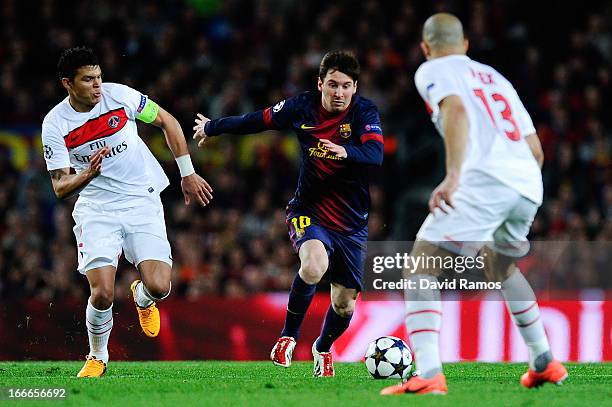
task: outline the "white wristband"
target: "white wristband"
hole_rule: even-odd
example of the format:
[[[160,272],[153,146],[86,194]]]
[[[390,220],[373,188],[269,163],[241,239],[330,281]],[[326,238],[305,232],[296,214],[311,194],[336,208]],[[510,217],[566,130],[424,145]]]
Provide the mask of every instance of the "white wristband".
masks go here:
[[[194,168],[189,154],[186,154],[175,158],[176,161],[180,171],[181,177],[185,177],[195,173],[195,169]]]

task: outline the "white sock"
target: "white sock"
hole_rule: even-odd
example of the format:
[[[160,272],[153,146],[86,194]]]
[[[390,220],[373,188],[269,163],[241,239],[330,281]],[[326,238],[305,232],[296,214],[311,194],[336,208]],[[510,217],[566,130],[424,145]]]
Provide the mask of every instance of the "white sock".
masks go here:
[[[93,307],[89,299],[87,304],[86,313],[86,325],[88,334],[90,349],[89,354],[106,363],[108,363],[109,356],[107,346],[113,324],[112,305],[107,310],[99,310]]]
[[[146,289],[142,281],[137,284],[135,291],[136,295],[136,302],[140,308],[144,308],[148,307],[154,303],[155,299]]]
[[[431,378],[442,371],[439,348],[439,333],[441,325],[442,310],[442,306],[440,298],[440,293],[438,289],[425,289],[421,290],[406,290],[405,294],[406,298],[406,326],[408,335],[415,358],[415,362],[421,376],[425,378]],[[425,279],[438,282],[436,278],[432,276],[420,276],[410,278],[417,281],[417,287],[419,279]]]
[[[506,305],[510,313],[512,320],[519,330],[529,350],[529,365],[531,369],[541,371],[553,357],[549,354],[545,354],[550,351],[550,347],[540,315],[540,311],[535,296],[531,287],[518,268],[507,280],[502,283],[502,293],[506,301]],[[536,364],[536,359],[544,354],[543,359]]]

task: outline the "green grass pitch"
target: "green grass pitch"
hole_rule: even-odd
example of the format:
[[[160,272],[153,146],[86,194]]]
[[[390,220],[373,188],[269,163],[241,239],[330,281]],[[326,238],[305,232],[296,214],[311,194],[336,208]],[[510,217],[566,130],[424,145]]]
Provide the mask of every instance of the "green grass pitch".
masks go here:
[[[546,385],[538,389],[527,390],[519,386],[518,379],[526,368],[525,364],[458,363],[445,365],[449,394],[445,396],[426,395],[378,396],[379,389],[397,382],[390,380],[375,380],[370,377],[362,363],[337,363],[335,378],[316,379],[311,376],[312,363],[298,362],[288,369],[276,367],[269,362],[224,362],[214,361],[166,362],[124,362],[112,361],[105,377],[97,379],[77,379],[75,375],[83,362],[51,362],[0,362],[0,385],[6,395],[6,388],[66,388],[68,397],[64,400],[16,401],[0,400],[1,405],[34,405],[47,406],[64,405],[83,406],[94,405],[117,406],[137,406],[166,405],[176,407],[199,406],[352,406],[482,406],[612,406],[612,364],[567,364],[570,376],[563,386]]]

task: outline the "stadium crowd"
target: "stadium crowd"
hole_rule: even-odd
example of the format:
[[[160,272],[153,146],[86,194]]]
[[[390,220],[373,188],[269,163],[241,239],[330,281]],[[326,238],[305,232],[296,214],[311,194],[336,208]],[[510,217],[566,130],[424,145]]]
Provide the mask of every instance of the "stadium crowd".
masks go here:
[[[373,171],[370,240],[412,240],[425,215],[427,196],[443,175],[443,146],[428,118],[411,78],[422,59],[419,44],[421,23],[433,11],[451,10],[464,20],[470,43],[470,56],[494,66],[513,82],[535,122],[547,158],[544,168],[545,201],[532,228],[533,240],[571,240],[609,242],[612,238],[612,37],[610,30],[612,7],[602,2],[584,3],[579,10],[563,1],[557,6],[555,30],[540,22],[547,2],[532,2],[528,15],[514,0],[437,2],[432,5],[413,1],[226,1],[168,0],[152,2],[40,0],[38,7],[14,0],[5,0],[0,12],[0,298],[36,297],[45,300],[69,296],[84,298],[87,284],[77,272],[71,213],[74,198],[60,203],[53,194],[38,139],[43,116],[66,95],[57,78],[55,65],[62,49],[84,43],[94,48],[100,57],[105,81],[125,83],[147,94],[179,119],[188,139],[196,111],[213,118],[267,107],[303,89],[315,89],[318,62],[328,49],[353,48],[363,65],[358,93],[374,100],[380,109],[385,137],[385,162],[382,169]],[[193,298],[214,294],[236,297],[264,291],[283,291],[289,288],[298,265],[286,234],[284,207],[295,189],[300,153],[293,135],[274,132],[256,136],[215,138],[199,151],[190,146],[200,172],[214,188],[214,202],[205,209],[183,205],[178,170],[158,130],[141,125],[140,133],[161,161],[173,184],[162,195],[175,264],[173,294]],[[16,164],[14,148],[2,138],[16,132],[31,144],[26,164]],[[590,287],[612,287],[610,276],[591,262],[589,278],[574,280]],[[135,271],[126,261],[120,264],[116,296],[126,295]],[[567,280],[550,269],[550,278],[539,286],[567,288]]]

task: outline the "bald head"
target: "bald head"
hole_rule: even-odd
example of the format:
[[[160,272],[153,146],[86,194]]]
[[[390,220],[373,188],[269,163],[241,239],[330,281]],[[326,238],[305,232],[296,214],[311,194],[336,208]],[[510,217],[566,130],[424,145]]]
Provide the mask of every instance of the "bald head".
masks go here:
[[[434,52],[459,53],[465,53],[465,47],[463,29],[461,22],[456,16],[448,13],[437,13],[427,19],[423,27],[422,35],[424,43]]]

